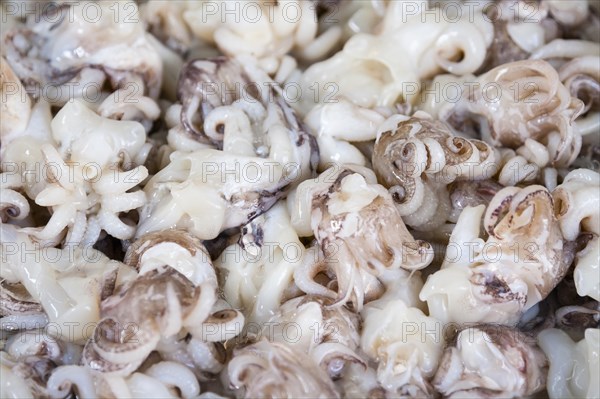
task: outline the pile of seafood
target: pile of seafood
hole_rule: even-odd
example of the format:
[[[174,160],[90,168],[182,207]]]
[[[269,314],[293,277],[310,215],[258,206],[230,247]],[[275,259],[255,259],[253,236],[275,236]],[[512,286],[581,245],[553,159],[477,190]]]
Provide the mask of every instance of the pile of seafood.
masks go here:
[[[0,248],[0,396],[8,398],[423,398],[600,397],[600,3],[595,0],[429,0],[109,1],[7,1],[1,3]]]

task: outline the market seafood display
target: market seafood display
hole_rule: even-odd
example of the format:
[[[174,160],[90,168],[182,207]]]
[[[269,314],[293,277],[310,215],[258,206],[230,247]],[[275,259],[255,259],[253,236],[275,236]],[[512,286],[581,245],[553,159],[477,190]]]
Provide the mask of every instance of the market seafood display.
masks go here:
[[[0,121],[0,396],[11,398],[445,398],[599,398],[600,346],[600,6],[596,0],[409,0],[59,1],[7,1],[1,3]]]

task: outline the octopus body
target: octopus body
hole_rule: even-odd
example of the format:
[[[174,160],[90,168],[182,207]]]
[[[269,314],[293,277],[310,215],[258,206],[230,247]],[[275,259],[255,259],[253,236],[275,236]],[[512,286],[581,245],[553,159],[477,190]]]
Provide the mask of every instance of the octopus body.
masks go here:
[[[346,167],[342,169],[331,168],[324,172],[315,180],[302,183],[295,194],[296,213],[292,215],[293,222],[304,235],[314,234],[320,252],[325,258],[313,255],[295,274],[295,282],[303,291],[336,299],[336,305],[340,306],[351,300],[356,309],[361,309],[365,301],[381,296],[383,285],[377,278],[390,270],[404,269],[417,270],[427,266],[433,257],[430,245],[426,242],[413,239],[394,204],[392,197],[385,188],[377,184],[373,175],[361,169]],[[322,270],[330,270],[337,282],[337,293],[314,282],[314,277]]]
[[[538,336],[538,343],[548,358],[549,366],[547,389],[550,399],[586,397],[594,397],[600,395],[600,386],[595,376],[600,369],[600,352],[599,348],[600,342],[600,330],[596,328],[586,329],[584,338],[578,341],[574,341],[564,332],[553,328],[542,331]]]
[[[465,113],[478,124],[480,134],[483,140],[496,147],[504,147],[516,150],[526,144],[527,139],[532,139],[546,147],[547,155],[540,155],[547,159],[546,164],[555,167],[564,167],[573,163],[581,148],[581,136],[573,122],[584,109],[584,102],[573,96],[561,82],[557,71],[546,61],[536,59],[517,61],[501,65],[479,76],[476,81],[477,85],[457,103],[453,112],[460,120]]]
[[[265,212],[292,187],[315,172],[318,159],[318,150],[314,137],[307,133],[293,110],[285,100],[276,84],[252,60],[221,57],[213,60],[198,60],[188,63],[181,74],[178,93],[181,102],[180,111],[181,124],[170,130],[168,139],[171,145],[182,150],[171,155],[171,163],[154,176],[144,188],[151,200],[143,210],[138,229],[140,234],[167,228],[189,228],[201,239],[212,239],[224,230],[245,225],[255,217]],[[197,206],[196,198],[203,198],[203,207]]]
[[[158,118],[160,111],[156,103],[161,89],[163,64],[159,54],[146,35],[135,2],[119,2],[113,6],[101,3],[95,9],[98,18],[88,18],[89,8],[85,3],[71,4],[64,3],[56,7],[40,7],[42,15],[31,15],[25,25],[15,27],[7,33],[5,40],[7,61],[35,98],[43,97],[52,102],[62,106],[72,98],[79,98],[91,103],[98,103],[100,112],[104,116],[116,119],[138,120],[149,130],[153,121]],[[102,87],[106,81],[114,91],[102,95]],[[46,91],[49,86],[54,89],[50,92]],[[91,86],[96,90],[92,94]]]
[[[121,263],[110,259],[95,249],[77,247],[55,248],[37,240],[19,228],[9,224],[0,224],[2,237],[0,241],[3,260],[0,275],[2,282],[2,312],[4,316],[0,324],[3,331],[14,331],[44,328],[48,323],[72,327],[51,329],[47,330],[47,338],[79,343],[86,340],[89,334],[86,330],[100,319],[100,303],[113,289]]]
[[[317,296],[305,295],[287,301],[282,305],[276,315],[267,322],[262,334],[271,341],[289,345],[302,351],[310,356],[333,379],[339,379],[349,365],[353,364],[366,365],[363,359],[358,355],[360,320],[359,316],[346,307],[329,308],[334,300]]]
[[[475,72],[483,63],[494,35],[492,23],[484,16],[481,8],[467,10],[462,3],[457,4],[459,17],[448,18],[443,14],[444,10],[424,2],[418,2],[409,8],[402,2],[390,2],[386,4],[377,4],[381,19],[373,31],[359,31],[345,43],[343,49],[330,58],[310,66],[299,80],[304,91],[310,92],[311,85],[318,95],[317,102],[310,96],[302,96],[301,107],[309,110],[315,102],[325,103],[345,98],[359,106],[372,109],[378,107],[393,107],[398,103],[413,102],[423,80],[445,71],[457,75],[464,75]],[[398,48],[404,48],[404,57],[396,57]],[[354,29],[366,24],[356,18]],[[413,46],[414,37],[420,37],[420,46]]]
[[[215,272],[207,252],[199,240],[182,231],[169,231],[162,233],[148,234],[130,246],[124,261],[137,270],[138,275],[120,286],[102,304],[102,318],[94,330],[94,339],[87,342],[83,352],[83,361],[90,369],[118,376],[127,376],[137,369],[157,346],[162,337],[168,338],[179,333],[182,327],[204,342],[217,342],[225,340],[234,327],[240,332],[244,317],[234,310],[225,308],[213,309],[217,304],[217,282]]]
[[[301,264],[305,248],[291,224],[289,214],[284,204],[279,203],[241,228],[241,234],[238,242],[227,246],[215,261],[215,267],[221,272],[223,292],[226,300],[233,306],[242,309],[249,323],[264,323],[276,314],[280,306],[294,293],[293,286],[294,270]]]
[[[552,192],[555,202],[557,215],[563,235],[568,239],[574,241],[585,235],[589,236],[585,247],[576,254],[574,273],[574,280],[577,291],[580,296],[589,296],[596,301],[600,301],[600,278],[598,272],[600,257],[600,197],[598,193],[600,186],[600,175],[593,171],[585,169],[578,169],[569,173],[558,187]]]
[[[479,224],[484,211],[483,205],[463,210],[450,239],[442,268],[429,277],[420,295],[421,299],[428,302],[431,315],[445,322],[490,322],[509,325],[516,324],[521,314],[545,298],[565,275],[574,257],[573,251],[565,251],[565,239],[554,213],[552,195],[542,186],[529,186],[525,188],[508,187],[498,191],[488,206],[482,222],[488,237],[485,241],[479,237]]]
[[[340,396],[330,378],[318,368],[317,364],[302,352],[283,343],[271,343],[265,339],[253,344],[236,350],[228,365],[227,372],[232,387],[236,389],[236,397],[243,398],[270,397],[301,397],[326,398],[339,398]]]
[[[517,330],[506,327],[493,325],[481,325],[458,330],[448,343],[433,381],[435,388],[446,397],[453,398],[467,397],[488,398],[524,397],[541,391],[546,385],[547,361],[545,355],[539,348],[533,338]],[[486,357],[485,363],[478,360],[482,357]]]
[[[363,312],[364,322],[364,328],[361,339],[361,348],[372,359],[378,362],[377,373],[377,380],[389,395],[401,395],[409,397],[419,397],[432,395],[434,391],[431,382],[439,363],[442,351],[442,329],[440,323],[435,318],[427,316],[419,308],[408,305],[402,299],[385,300],[381,299],[367,304]]]
[[[47,207],[53,215],[42,229],[32,226],[28,229],[40,240],[61,240],[65,231],[67,235],[64,239],[67,245],[93,245],[98,239],[102,230],[119,239],[128,239],[133,237],[135,230],[129,223],[119,218],[122,214],[141,207],[146,201],[145,192],[135,189],[149,174],[143,164],[148,153],[144,128],[140,123],[133,121],[118,121],[100,116],[86,106],[83,101],[74,100],[63,107],[51,122],[49,141],[41,144],[25,139],[11,141],[5,153],[7,160],[14,165],[28,165],[24,168],[20,166],[21,178],[16,180],[14,185],[7,183],[6,188],[21,188],[40,206]],[[34,174],[33,184],[29,184],[23,175]],[[17,203],[17,209],[23,208]]]
[[[482,141],[453,135],[447,125],[442,122],[434,120],[425,113],[418,113],[411,117],[397,115],[390,118],[380,127],[372,158],[373,167],[380,183],[389,188],[399,212],[407,224],[421,230],[437,228],[448,219],[451,207],[447,185],[455,181],[477,181],[493,177],[497,171],[496,154],[490,146]]]

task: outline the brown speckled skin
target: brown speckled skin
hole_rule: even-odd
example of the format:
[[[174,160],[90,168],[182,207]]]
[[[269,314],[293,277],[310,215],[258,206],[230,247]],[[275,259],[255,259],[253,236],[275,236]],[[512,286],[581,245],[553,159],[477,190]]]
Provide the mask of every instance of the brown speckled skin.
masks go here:
[[[5,281],[0,281],[0,316],[7,316],[15,314],[29,314],[42,313],[43,309],[41,305],[32,298],[23,285],[19,283],[11,284]]]

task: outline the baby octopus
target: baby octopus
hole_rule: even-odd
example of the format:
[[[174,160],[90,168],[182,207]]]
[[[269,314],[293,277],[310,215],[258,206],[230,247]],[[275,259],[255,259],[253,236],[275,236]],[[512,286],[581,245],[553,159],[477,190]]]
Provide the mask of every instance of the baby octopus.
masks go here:
[[[464,138],[453,134],[448,126],[442,122],[434,120],[425,112],[417,112],[414,116],[395,115],[384,122],[380,127],[372,158],[373,167],[380,183],[389,188],[399,213],[407,225],[420,230],[434,229],[447,221],[451,211],[451,204],[448,185],[458,180],[477,181],[492,177],[496,172],[497,166],[495,162],[496,155],[493,149],[483,141]]]
[[[297,269],[294,276],[296,283],[304,292],[336,299],[335,306],[341,306],[350,300],[359,311],[365,302],[375,299],[383,293],[383,285],[378,278],[388,271],[397,269],[416,270],[426,267],[433,258],[432,248],[428,243],[414,239],[404,224],[390,194],[384,187],[376,183],[375,177],[368,169],[347,166],[339,169],[333,167],[325,171],[316,179],[303,182],[298,188],[293,200],[294,206],[293,222],[304,236],[313,234],[324,257],[314,256]],[[315,276],[323,270],[329,273],[336,283],[327,288],[314,281]]]
[[[224,230],[241,226],[270,209],[277,200],[300,181],[313,175],[318,161],[318,150],[315,138],[305,131],[295,112],[286,101],[279,87],[256,65],[250,60],[221,57],[211,60],[197,60],[189,62],[181,72],[178,92],[181,124],[170,130],[168,140],[178,150],[171,155],[171,163],[154,176],[144,189],[151,199],[142,212],[137,235],[172,227],[187,228],[201,239],[212,239]]]
[[[217,300],[217,281],[214,268],[204,247],[198,239],[182,231],[172,230],[145,235],[129,247],[124,262],[139,272],[136,277],[116,288],[115,293],[102,302],[102,318],[94,331],[94,337],[86,343],[83,354],[83,361],[90,369],[121,376],[127,376],[137,369],[157,345],[161,337],[168,338],[177,334],[183,329],[205,341],[211,342],[224,340],[220,328],[243,323],[243,316],[234,310],[223,309],[212,312]]]
[[[561,83],[558,72],[547,62],[542,60],[522,60],[501,65],[479,76],[476,80],[475,89],[471,90],[457,102],[447,121],[471,119],[478,127],[474,135],[480,135],[484,141],[496,147],[505,147],[519,151],[529,139],[542,144],[544,148],[534,151],[522,149],[529,159],[543,158],[542,166],[564,167],[573,163],[580,151],[582,140],[574,121],[584,110],[584,103],[570,93],[568,88]]]
[[[573,251],[565,251],[564,240],[558,221],[554,215],[553,202],[550,192],[542,186],[531,185],[525,188],[507,187],[498,192],[485,210],[483,204],[473,208],[467,207],[460,216],[451,237],[441,269],[429,277],[420,294],[421,299],[428,302],[431,315],[444,322],[483,322],[515,325],[524,312],[545,298],[564,276],[574,257]],[[484,210],[483,226],[488,236],[486,240],[480,238],[480,224]]]

